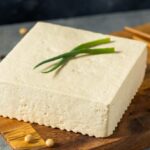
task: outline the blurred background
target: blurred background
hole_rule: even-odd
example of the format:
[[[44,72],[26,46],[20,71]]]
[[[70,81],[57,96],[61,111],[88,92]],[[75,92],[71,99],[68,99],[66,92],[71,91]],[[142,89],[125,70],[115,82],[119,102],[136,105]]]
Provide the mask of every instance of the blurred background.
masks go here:
[[[66,18],[80,16],[109,13],[116,12],[120,12],[143,9],[149,9],[150,7],[150,0],[1,0],[0,3],[0,24],[10,24],[14,23],[30,21],[43,20],[47,20],[59,18]]]

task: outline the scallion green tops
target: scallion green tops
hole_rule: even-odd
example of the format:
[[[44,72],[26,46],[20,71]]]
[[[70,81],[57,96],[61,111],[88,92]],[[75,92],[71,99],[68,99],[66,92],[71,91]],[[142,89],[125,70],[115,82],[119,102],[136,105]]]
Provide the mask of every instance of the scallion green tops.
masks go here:
[[[113,53],[115,52],[115,48],[114,47],[102,48],[94,48],[94,47],[104,44],[110,43],[111,41],[111,39],[109,38],[103,38],[105,39],[100,39],[96,40],[81,44],[77,46],[68,52],[61,54],[57,56],[43,61],[38,64],[34,67],[34,69],[40,66],[45,64],[50,63],[53,61],[57,61],[55,63],[44,69],[45,70],[41,72],[43,73],[48,73],[60,68],[66,64],[67,62],[76,57],[80,55],[86,54],[90,55],[105,54],[109,53]]]

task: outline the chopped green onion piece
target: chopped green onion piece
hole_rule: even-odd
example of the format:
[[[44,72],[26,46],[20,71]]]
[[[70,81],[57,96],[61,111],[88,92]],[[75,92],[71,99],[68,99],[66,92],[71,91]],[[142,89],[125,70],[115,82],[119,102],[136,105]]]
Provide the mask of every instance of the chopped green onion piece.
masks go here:
[[[105,48],[92,48],[94,47],[102,44],[106,44],[111,42],[110,38],[103,38],[105,39],[100,39],[85,43],[81,44],[73,49],[69,52],[64,53],[55,57],[45,60],[41,62],[34,67],[34,69],[42,65],[59,59],[62,59],[60,60],[45,70],[41,72],[44,73],[48,73],[53,71],[63,66],[67,62],[71,59],[75,57],[80,54],[88,54],[92,55],[99,54],[104,54],[113,53],[115,52],[115,48],[111,47]]]

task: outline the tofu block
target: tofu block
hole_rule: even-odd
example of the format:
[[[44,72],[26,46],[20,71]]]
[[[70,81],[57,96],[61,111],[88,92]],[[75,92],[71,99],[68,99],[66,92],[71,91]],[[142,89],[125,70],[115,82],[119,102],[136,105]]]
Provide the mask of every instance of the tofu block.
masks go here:
[[[2,116],[16,119],[47,126],[56,127],[64,130],[83,133],[81,134],[98,137],[106,137],[112,134],[119,121],[136,93],[142,82],[145,74],[147,54],[146,46],[144,43],[128,39],[77,29],[46,23],[38,22],[31,30],[17,45],[6,57],[0,64],[0,115]],[[60,72],[55,71],[47,74],[40,73],[41,68],[34,70],[33,67],[38,63],[48,58],[56,56],[65,52],[69,51],[76,46],[82,43],[106,37],[110,37],[114,42],[98,47],[115,47],[117,53],[96,55],[82,57],[72,60],[62,68]]]

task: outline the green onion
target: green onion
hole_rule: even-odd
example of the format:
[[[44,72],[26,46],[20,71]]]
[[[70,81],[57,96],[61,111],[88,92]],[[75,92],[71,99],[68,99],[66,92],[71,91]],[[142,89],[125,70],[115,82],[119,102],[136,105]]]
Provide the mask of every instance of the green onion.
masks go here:
[[[106,44],[111,42],[110,38],[103,38],[105,39],[100,39],[92,41],[85,43],[81,44],[73,49],[73,50],[84,49],[94,47],[102,44]]]
[[[106,48],[94,48],[92,47],[98,46],[104,44],[110,43],[111,42],[110,38],[103,38],[105,39],[100,39],[96,40],[81,44],[74,48],[69,52],[64,53],[55,57],[48,59],[45,60],[41,62],[34,67],[34,69],[44,64],[49,63],[53,61],[60,60],[45,70],[41,72],[43,73],[48,73],[53,71],[63,66],[70,60],[74,58],[79,55],[84,54],[92,55],[103,54],[114,53],[115,51],[116,50],[112,47]]]

